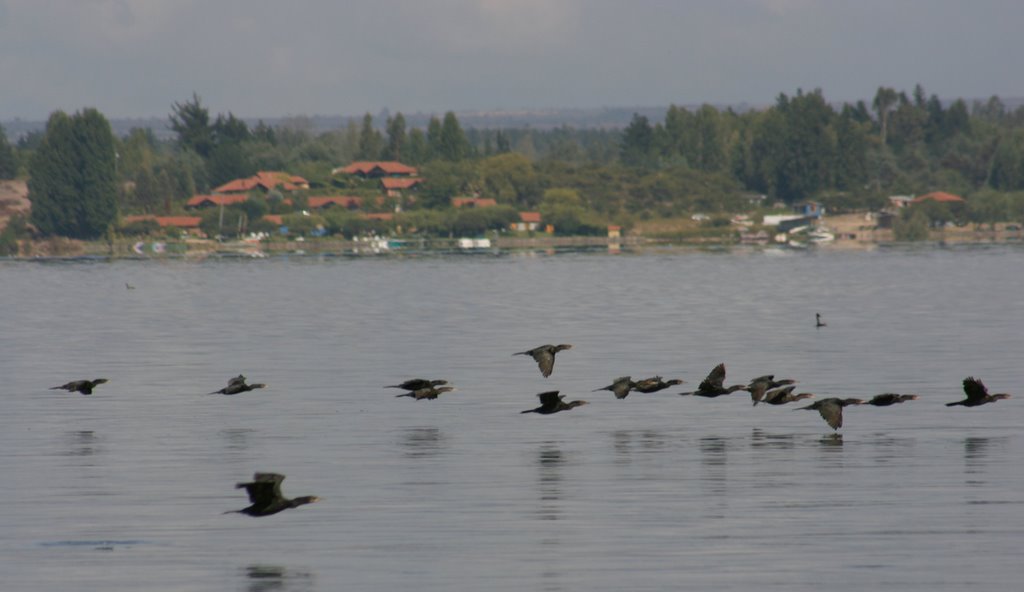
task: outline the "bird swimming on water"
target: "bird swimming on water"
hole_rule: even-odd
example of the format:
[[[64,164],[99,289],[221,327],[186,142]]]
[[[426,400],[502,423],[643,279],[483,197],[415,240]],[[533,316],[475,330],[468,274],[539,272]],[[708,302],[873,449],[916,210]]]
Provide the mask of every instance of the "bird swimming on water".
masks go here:
[[[589,404],[584,400],[576,400],[568,402],[564,401],[564,396],[560,396],[558,391],[548,391],[537,394],[541,402],[541,406],[534,409],[527,410],[520,412],[523,414],[527,413],[550,414],[556,413],[562,411],[567,411],[579,406]]]
[[[644,393],[651,393],[660,391],[675,385],[683,384],[684,380],[678,379],[663,380],[661,376],[656,376],[651,378],[643,379],[632,384],[632,390]]]
[[[522,352],[518,352],[512,355],[529,355],[536,361],[541,372],[544,377],[549,377],[552,372],[555,359],[555,354],[563,350],[572,349],[572,344],[565,344],[555,345],[547,344]]]
[[[254,473],[253,482],[236,484],[236,488],[245,488],[247,492],[251,505],[245,508],[224,513],[240,513],[255,517],[269,516],[285,510],[320,501],[318,496],[306,496],[289,499],[283,496],[280,488],[281,482],[285,479],[284,475],[273,473]]]
[[[982,405],[999,400],[1008,399],[1012,397],[1008,394],[1003,393],[989,394],[987,387],[983,384],[981,380],[973,377],[968,377],[963,380],[963,389],[968,397],[964,400],[950,403],[946,403],[946,406],[958,406],[973,407]]]
[[[429,386],[424,388],[414,390],[410,392],[397,395],[395,397],[410,397],[419,400],[432,400],[437,399],[439,395],[448,392],[455,390],[453,386]]]
[[[850,398],[842,399],[834,397],[829,397],[815,402],[807,406],[794,409],[797,410],[804,410],[808,409],[817,410],[829,426],[836,430],[843,425],[842,409],[846,406],[853,405],[859,405],[865,402],[860,399]]]
[[[916,400],[920,397],[915,394],[906,394],[885,393],[874,396],[864,404],[882,407],[883,406],[889,406],[912,400]]]
[[[592,392],[597,392],[603,390],[607,390],[613,392],[617,399],[625,399],[635,384],[631,380],[631,376],[623,376],[615,379],[612,384],[595,390]]]
[[[100,384],[106,383],[109,381],[104,378],[99,378],[92,380],[80,380],[69,382],[63,385],[49,388],[52,390],[57,390],[62,389],[71,392],[78,392],[84,395],[88,395],[92,394],[94,388]]]
[[[736,391],[746,389],[745,385],[733,385],[729,387],[724,387],[724,381],[726,372],[724,363],[720,363],[715,367],[699,385],[697,391],[678,393],[682,396],[687,396],[691,395],[712,398],[729,394]]]
[[[399,388],[404,390],[413,391],[448,384],[448,380],[431,380],[419,378],[413,378],[405,381],[397,385],[388,385],[383,388]]]
[[[265,388],[267,384],[259,383],[248,384],[245,377],[242,374],[230,379],[227,386],[217,391],[208,394],[217,394],[232,395],[250,391],[257,389]]]

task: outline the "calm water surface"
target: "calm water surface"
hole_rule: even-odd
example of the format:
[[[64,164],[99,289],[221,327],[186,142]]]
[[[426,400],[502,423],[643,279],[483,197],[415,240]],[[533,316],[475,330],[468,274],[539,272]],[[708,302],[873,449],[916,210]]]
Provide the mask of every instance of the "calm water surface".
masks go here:
[[[1020,590],[1024,513],[1023,391],[1024,251],[1018,247],[862,251],[525,255],[391,259],[301,258],[241,261],[0,262],[0,466],[6,491],[0,513],[0,585],[4,590],[167,591],[434,590]],[[597,389],[619,375],[681,377],[693,386],[721,360],[727,363],[729,384],[767,373],[799,379],[799,389],[823,396],[868,396],[887,391],[920,393],[921,400],[889,408],[848,408],[839,439],[814,412],[752,405],[744,392],[712,400],[677,397],[681,387],[622,400]],[[320,495],[322,502],[263,519],[221,513],[248,505],[244,493],[232,487],[257,470],[285,473],[285,495]],[[381,387],[415,376],[448,378],[459,389],[435,401],[413,401]],[[946,408],[943,403],[963,398],[959,382],[970,374],[1017,398],[976,409]],[[535,393],[553,389],[592,404],[555,416],[520,415],[537,404]],[[545,343],[572,343],[546,380],[520,351]],[[239,372],[269,388],[232,397],[205,395]],[[47,388],[86,376],[110,378],[91,398]],[[814,329],[818,310],[829,326]]]

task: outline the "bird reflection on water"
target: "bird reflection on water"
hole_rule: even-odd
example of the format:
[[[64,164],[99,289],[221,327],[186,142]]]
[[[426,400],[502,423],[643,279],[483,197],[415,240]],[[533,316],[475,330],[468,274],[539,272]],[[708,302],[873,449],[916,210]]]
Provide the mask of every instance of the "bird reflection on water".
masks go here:
[[[307,592],[315,589],[314,577],[310,572],[302,570],[291,570],[282,566],[256,564],[245,567],[244,572],[247,592]]]
[[[96,447],[98,439],[94,431],[89,430],[87,431],[75,431],[67,432],[66,435],[68,442],[68,450],[62,454],[68,456],[80,456],[85,457],[94,455],[96,452]]]
[[[561,484],[563,478],[562,470],[566,460],[562,451],[555,442],[546,442],[541,445],[537,455],[539,504],[538,517],[543,520],[557,520],[561,513],[561,503],[563,496]]]
[[[406,458],[424,458],[438,456],[446,448],[446,439],[444,434],[438,427],[411,427],[404,430],[401,437],[401,442]]]

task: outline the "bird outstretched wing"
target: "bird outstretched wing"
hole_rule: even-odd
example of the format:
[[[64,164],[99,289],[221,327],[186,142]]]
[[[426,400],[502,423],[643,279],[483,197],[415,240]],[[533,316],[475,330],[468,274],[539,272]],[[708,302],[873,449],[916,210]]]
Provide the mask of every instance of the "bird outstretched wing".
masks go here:
[[[272,473],[254,473],[253,482],[247,483],[238,483],[235,488],[242,488],[246,489],[250,502],[255,505],[263,505],[281,497],[280,486],[285,477],[284,475]]]
[[[988,394],[987,389],[980,379],[977,379],[973,377],[968,377],[963,380],[963,389],[965,392],[969,401],[979,401],[984,399]]]

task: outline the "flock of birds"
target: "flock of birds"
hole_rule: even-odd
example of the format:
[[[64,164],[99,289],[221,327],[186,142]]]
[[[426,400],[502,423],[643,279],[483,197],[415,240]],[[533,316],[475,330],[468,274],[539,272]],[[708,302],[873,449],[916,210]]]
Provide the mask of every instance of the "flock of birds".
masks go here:
[[[723,362],[713,368],[695,390],[677,394],[713,398],[741,391],[749,392],[754,406],[761,404],[780,405],[816,397],[812,392],[794,393],[796,380],[788,379],[775,379],[774,375],[759,376],[744,384],[725,385],[726,370]],[[255,473],[252,482],[236,484],[236,488],[244,488],[248,495],[251,506],[225,513],[240,513],[255,517],[268,516],[289,509],[319,501],[318,496],[303,496],[290,499],[283,496],[280,485],[286,476],[275,473]],[[816,410],[835,432],[843,425],[843,408],[852,405],[868,405],[884,407],[919,399],[919,394],[882,393],[869,399],[828,397],[796,410]],[[660,375],[634,382],[629,375],[615,379],[611,384],[593,391],[610,391],[619,399],[624,399],[632,392],[655,393],[686,382],[680,379],[664,380]],[[434,400],[444,393],[455,390],[446,380],[415,378],[383,388],[396,388],[408,391],[395,396],[424,400]],[[966,396],[963,400],[947,403],[946,406],[976,407],[1011,397],[1005,393],[990,394],[980,378],[966,377],[962,384]],[[537,394],[541,406],[520,412],[549,415],[589,404],[584,400],[566,401],[557,389]],[[543,377],[552,375],[556,353],[573,348],[570,344],[545,344],[513,355],[527,355],[534,359]],[[228,380],[227,386],[208,394],[233,395],[267,387],[262,383],[248,383],[245,376],[239,375]],[[109,382],[104,377],[91,380],[76,380],[53,388],[90,395],[97,386]],[[820,314],[816,314],[816,328],[826,327]]]

